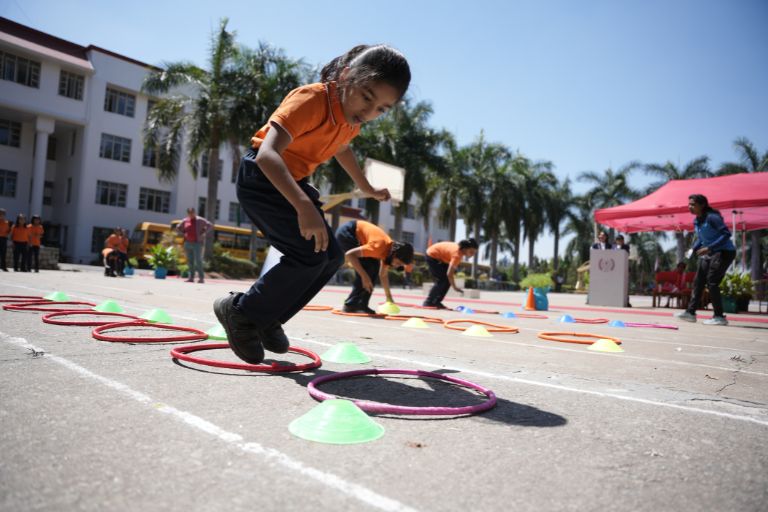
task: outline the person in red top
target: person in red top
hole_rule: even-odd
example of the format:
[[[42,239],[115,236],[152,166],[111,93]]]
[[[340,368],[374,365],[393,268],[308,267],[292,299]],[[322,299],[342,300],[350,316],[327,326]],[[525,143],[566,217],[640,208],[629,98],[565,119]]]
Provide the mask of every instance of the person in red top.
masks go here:
[[[14,271],[29,272],[28,257],[29,231],[26,221],[26,217],[22,214],[18,214],[11,231],[11,236],[13,243],[13,261]]]
[[[6,258],[7,260],[7,242],[12,228],[12,224],[6,217],[6,209],[0,209],[0,269],[5,272],[8,272]]]
[[[413,247],[410,243],[395,242],[379,227],[371,223],[360,220],[352,220],[339,227],[336,234],[336,238],[341,248],[345,253],[346,260],[354,269],[356,273],[352,291],[346,300],[343,310],[347,312],[361,312],[369,314],[375,314],[374,310],[369,307],[369,301],[378,276],[381,282],[388,302],[394,302],[389,286],[388,271],[391,266],[400,270],[413,262]]]
[[[451,286],[460,293],[464,291],[455,285],[454,274],[463,258],[474,256],[478,249],[478,244],[475,239],[469,238],[458,243],[452,242],[439,242],[430,246],[427,250],[426,260],[431,273],[435,281],[427,298],[422,305],[426,307],[435,307],[439,309],[448,309],[441,303]]]
[[[40,216],[34,214],[31,219],[31,223],[27,226],[29,230],[29,256],[28,258],[29,266],[30,268],[34,260],[34,271],[39,274],[39,255],[42,237],[44,233],[44,230],[42,225]]]
[[[121,242],[122,231],[122,227],[116,227],[111,235],[105,240],[105,248],[102,252],[103,261],[105,269],[105,276],[110,277],[124,276],[123,271],[123,263],[120,257],[119,250]]]
[[[300,87],[290,92],[264,126],[251,138],[252,148],[243,157],[238,173],[236,191],[241,205],[252,222],[272,245],[283,254],[280,262],[263,275],[246,293],[235,293],[214,301],[214,312],[227,333],[230,346],[237,356],[249,363],[259,363],[264,358],[264,349],[279,353],[287,352],[290,343],[281,327],[308,303],[342,266],[344,255],[324,218],[318,192],[308,181],[317,166],[333,157],[367,196],[383,201],[390,199],[389,190],[373,188],[363,173],[349,144],[358,134],[363,123],[372,121],[392,108],[402,99],[410,82],[410,67],[401,53],[386,45],[359,45],[333,60],[321,70],[321,82]]]
[[[184,248],[189,269],[189,276],[186,282],[194,282],[194,275],[197,270],[199,278],[198,283],[204,283],[203,250],[206,236],[212,232],[213,225],[206,219],[196,215],[196,210],[190,207],[186,210],[188,215],[177,227],[177,233],[184,237]]]

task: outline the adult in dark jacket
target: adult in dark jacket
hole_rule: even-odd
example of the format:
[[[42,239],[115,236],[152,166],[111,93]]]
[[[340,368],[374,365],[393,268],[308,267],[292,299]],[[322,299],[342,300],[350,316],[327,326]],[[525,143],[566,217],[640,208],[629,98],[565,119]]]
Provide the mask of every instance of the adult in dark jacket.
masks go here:
[[[604,232],[600,232],[598,236],[598,241],[592,245],[592,249],[600,249],[605,250],[612,249],[612,245],[608,241],[608,235]]]

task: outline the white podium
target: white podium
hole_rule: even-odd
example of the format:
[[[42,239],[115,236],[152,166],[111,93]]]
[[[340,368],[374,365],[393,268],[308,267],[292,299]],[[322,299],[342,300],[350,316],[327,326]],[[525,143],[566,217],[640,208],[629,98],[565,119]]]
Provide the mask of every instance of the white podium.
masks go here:
[[[628,253],[624,250],[608,250],[590,249],[590,265],[589,286],[587,303],[591,305],[625,307],[627,301],[628,287]]]

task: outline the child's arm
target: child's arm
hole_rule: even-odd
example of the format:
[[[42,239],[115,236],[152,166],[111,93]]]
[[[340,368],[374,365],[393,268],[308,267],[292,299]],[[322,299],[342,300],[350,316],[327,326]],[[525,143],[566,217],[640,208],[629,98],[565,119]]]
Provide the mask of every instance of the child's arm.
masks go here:
[[[389,267],[386,263],[382,262],[380,266],[379,275],[379,279],[382,287],[385,293],[386,299],[387,302],[394,303],[390,289],[388,274]]]
[[[452,262],[449,265],[447,272],[447,277],[452,288],[458,292],[463,294],[463,290],[455,284],[455,273],[458,266]]]
[[[347,261],[349,262],[360,277],[364,288],[371,294],[373,290],[373,284],[370,278],[360,262],[360,258],[362,255],[362,247],[358,247],[348,251],[345,255]]]
[[[353,151],[349,146],[345,146],[336,153],[335,158],[355,183],[362,192],[380,201],[386,201],[390,199],[390,194],[387,188],[377,189],[373,188],[361,170]]]
[[[328,244],[328,232],[323,218],[307,195],[301,189],[290,173],[281,155],[291,141],[291,136],[281,127],[277,123],[272,123],[271,128],[267,133],[256,158],[256,163],[265,175],[275,187],[291,204],[296,209],[301,235],[308,240],[315,238],[315,252],[326,251]]]

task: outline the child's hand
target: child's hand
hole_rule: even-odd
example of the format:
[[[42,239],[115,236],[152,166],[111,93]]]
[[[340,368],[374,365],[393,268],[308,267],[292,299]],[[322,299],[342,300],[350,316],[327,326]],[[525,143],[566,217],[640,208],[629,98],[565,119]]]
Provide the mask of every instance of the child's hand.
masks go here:
[[[391,199],[390,191],[386,188],[377,189],[373,188],[369,193],[371,197],[379,201],[387,201]]]
[[[325,223],[320,214],[314,206],[309,206],[298,211],[298,219],[301,236],[308,240],[315,238],[315,252],[326,251],[328,244],[328,235]]]
[[[368,292],[372,294],[374,286],[372,281],[367,275],[363,275],[362,277],[361,275],[362,284],[363,288]]]

